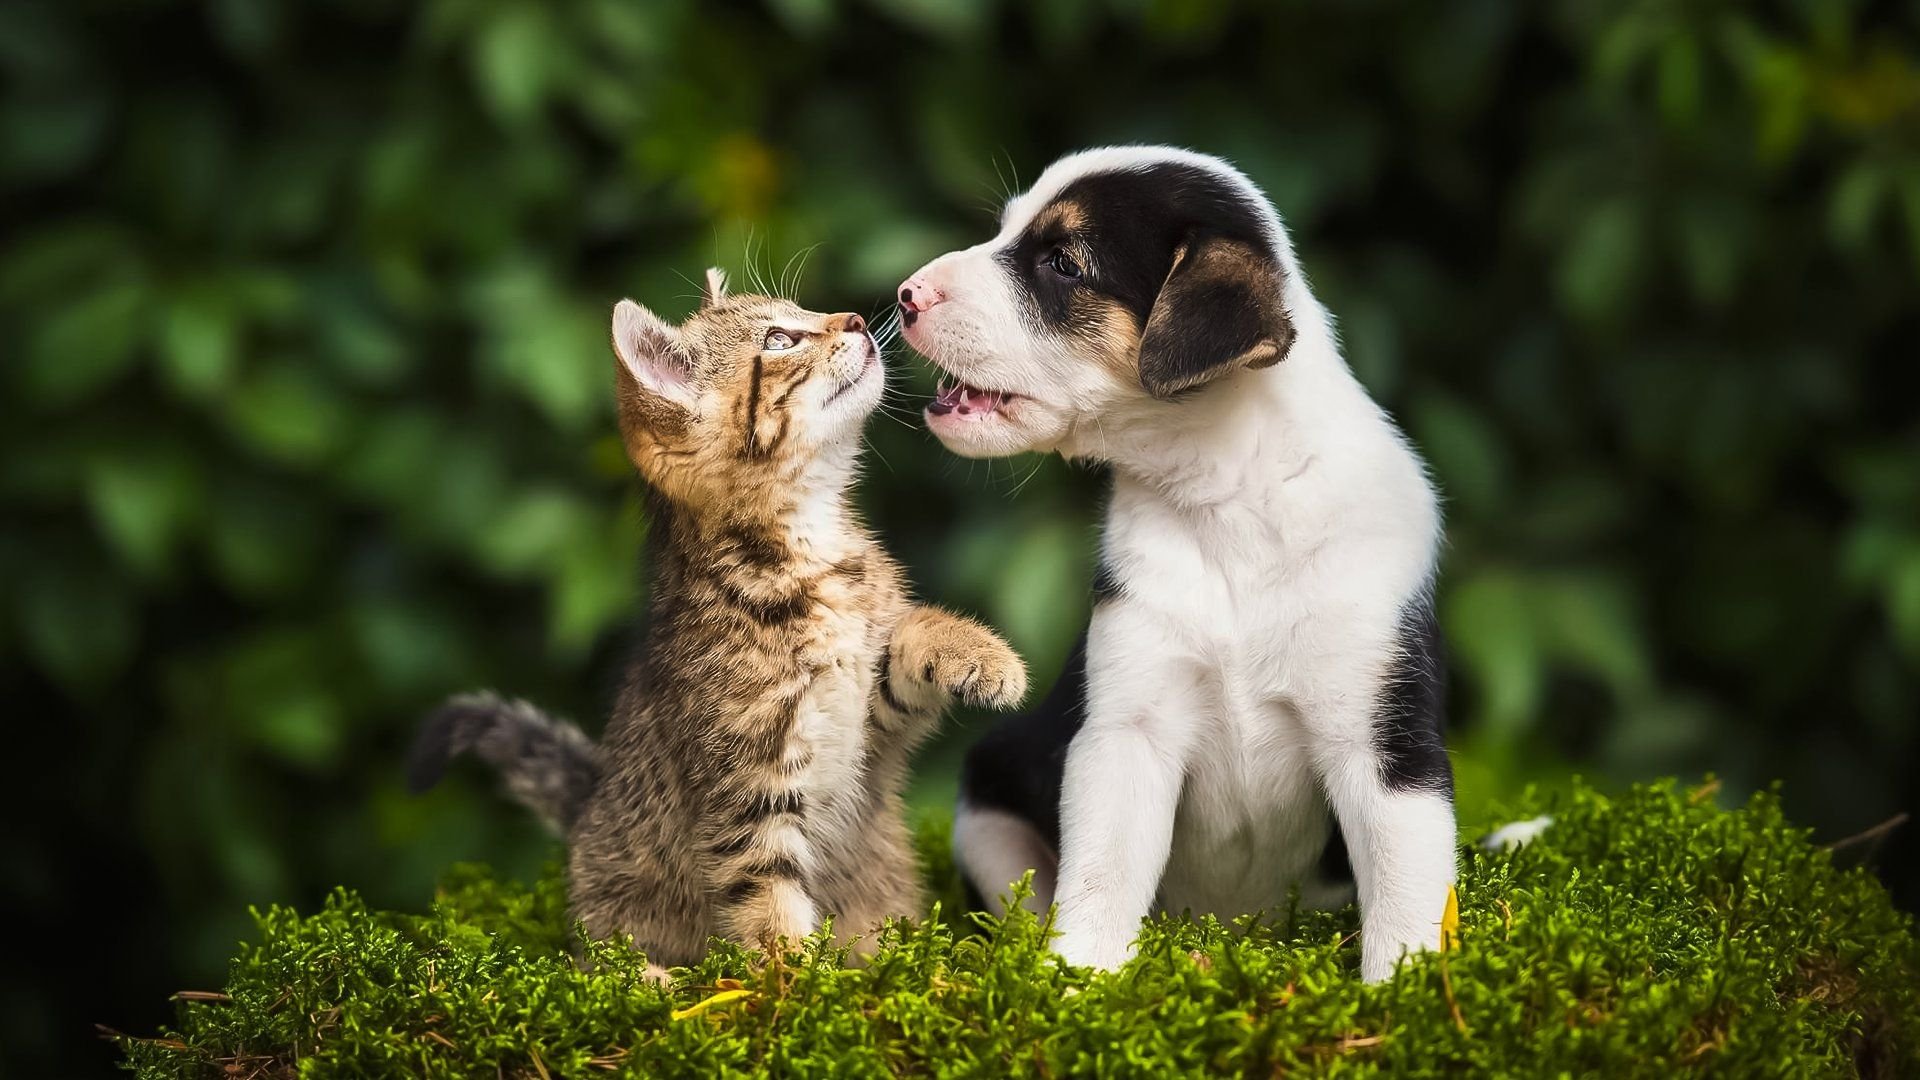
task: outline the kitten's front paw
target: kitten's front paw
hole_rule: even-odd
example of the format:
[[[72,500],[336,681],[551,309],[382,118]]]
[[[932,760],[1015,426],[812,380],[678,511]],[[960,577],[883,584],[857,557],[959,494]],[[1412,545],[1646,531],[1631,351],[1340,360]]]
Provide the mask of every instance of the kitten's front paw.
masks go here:
[[[1018,704],[1027,692],[1027,676],[1024,663],[1015,651],[991,631],[969,620],[942,612],[931,612],[900,629],[895,644],[894,669],[946,694],[979,706],[1002,709]]]
[[[927,662],[929,680],[956,697],[973,705],[1004,710],[1016,705],[1024,698],[1027,688],[1027,678],[1024,662],[1010,647],[989,632],[980,629],[972,640],[955,643],[948,650],[937,653]]]

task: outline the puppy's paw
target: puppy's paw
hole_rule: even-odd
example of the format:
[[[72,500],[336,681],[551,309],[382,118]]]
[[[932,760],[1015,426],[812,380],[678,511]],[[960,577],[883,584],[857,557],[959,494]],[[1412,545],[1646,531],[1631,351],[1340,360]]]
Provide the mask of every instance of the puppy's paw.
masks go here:
[[[1066,963],[1099,971],[1112,971],[1122,966],[1132,957],[1133,942],[1119,934],[1101,934],[1066,931],[1052,942],[1053,951]]]

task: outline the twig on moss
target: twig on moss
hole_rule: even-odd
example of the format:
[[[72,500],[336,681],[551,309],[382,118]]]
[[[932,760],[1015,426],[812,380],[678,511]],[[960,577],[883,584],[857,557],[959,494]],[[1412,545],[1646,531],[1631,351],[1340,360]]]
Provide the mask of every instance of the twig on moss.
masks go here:
[[[1442,950],[1439,956],[1439,968],[1444,996],[1456,1027],[1463,1034],[1468,1034],[1469,1030],[1452,988],[1448,960],[1448,951]]]
[[[1863,844],[1871,844],[1876,845],[1888,835],[1906,824],[1910,819],[1909,813],[1903,811],[1861,832],[1821,846],[1829,852],[1837,852]]]

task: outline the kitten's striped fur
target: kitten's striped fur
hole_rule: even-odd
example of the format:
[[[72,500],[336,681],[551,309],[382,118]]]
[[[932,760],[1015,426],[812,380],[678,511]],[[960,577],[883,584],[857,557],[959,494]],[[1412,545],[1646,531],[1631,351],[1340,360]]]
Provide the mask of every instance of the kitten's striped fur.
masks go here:
[[[847,504],[864,420],[878,402],[883,371],[856,315],[820,315],[764,296],[729,296],[713,271],[705,304],[681,327],[671,327],[627,301],[615,310],[620,427],[628,455],[650,483],[652,582],[648,627],[589,770],[593,786],[575,805],[506,768],[513,791],[542,791],[546,806],[579,806],[568,826],[573,911],[595,937],[629,937],[657,964],[690,964],[715,933],[755,947],[810,933],[830,914],[841,937],[869,934],[886,917],[920,912],[923,901],[901,802],[909,755],[955,696],[1000,708],[1025,694],[1025,668],[1000,637],[971,620],[908,599],[901,571]],[[513,746],[515,738],[441,733],[427,759],[470,746]],[[554,749],[548,720],[518,741],[535,752]],[[764,348],[775,330],[796,342],[790,349]]]

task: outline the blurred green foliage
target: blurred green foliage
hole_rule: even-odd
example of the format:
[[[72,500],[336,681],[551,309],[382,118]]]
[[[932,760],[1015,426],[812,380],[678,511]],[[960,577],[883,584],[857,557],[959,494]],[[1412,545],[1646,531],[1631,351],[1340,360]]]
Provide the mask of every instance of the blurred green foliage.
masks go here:
[[[420,801],[403,795],[396,766],[416,715],[446,692],[489,684],[595,719],[639,596],[635,550],[646,526],[610,427],[606,313],[619,295],[684,312],[705,264],[797,275],[803,303],[879,311],[899,278],[932,254],[985,237],[1002,194],[1065,150],[1106,141],[1167,140],[1234,157],[1275,197],[1365,382],[1406,423],[1448,494],[1451,542],[1440,607],[1456,651],[1463,801],[1569,762],[1613,778],[1715,768],[1738,790],[1780,776],[1795,815],[1833,836],[1912,805],[1920,697],[1920,426],[1907,379],[1920,329],[1920,16],[1912,2],[1235,3],[1230,0],[770,0],[764,5],[666,0],[18,0],[0,8],[0,341],[0,646],[15,755],[0,897],[30,937],[94,940],[135,962],[0,980],[0,1046],[44,1065],[99,1021],[150,1027],[156,994],[216,977],[254,902],[313,902],[342,882],[383,906],[415,906],[447,862],[478,857],[531,873],[548,844],[476,775]],[[1003,625],[1046,682],[1082,619],[1099,478],[1056,462],[960,463],[910,423],[880,419],[864,499],[925,593]],[[962,734],[930,755],[921,798],[942,801]],[[1893,883],[1912,904],[1916,859],[1909,839]],[[903,356],[893,378],[909,398],[928,382]]]

